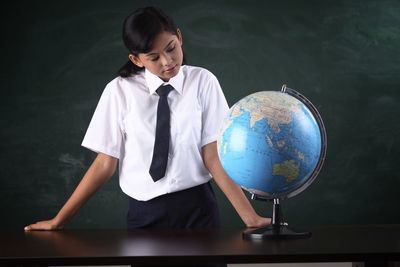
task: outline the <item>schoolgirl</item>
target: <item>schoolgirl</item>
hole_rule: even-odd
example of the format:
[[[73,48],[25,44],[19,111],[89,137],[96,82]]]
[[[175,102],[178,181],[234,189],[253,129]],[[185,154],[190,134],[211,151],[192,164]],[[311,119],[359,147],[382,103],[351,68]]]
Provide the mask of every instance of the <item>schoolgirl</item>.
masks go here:
[[[219,227],[219,218],[217,202],[209,182],[212,177],[233,205],[246,226],[251,227],[265,226],[270,223],[270,219],[261,217],[253,209],[240,187],[236,185],[224,171],[219,161],[216,144],[217,135],[222,118],[229,109],[218,80],[212,73],[203,68],[187,65],[182,48],[182,34],[171,19],[159,9],[154,7],[139,8],[126,18],[123,27],[123,40],[129,51],[129,60],[119,71],[119,76],[107,85],[100,99],[83,141],[82,145],[98,153],[96,158],[71,196],[56,216],[52,219],[27,226],[24,230],[48,230],[63,229],[84,204],[114,173],[119,160],[119,177],[121,189],[131,198],[127,221],[128,228],[157,227],[187,228],[204,227]]]

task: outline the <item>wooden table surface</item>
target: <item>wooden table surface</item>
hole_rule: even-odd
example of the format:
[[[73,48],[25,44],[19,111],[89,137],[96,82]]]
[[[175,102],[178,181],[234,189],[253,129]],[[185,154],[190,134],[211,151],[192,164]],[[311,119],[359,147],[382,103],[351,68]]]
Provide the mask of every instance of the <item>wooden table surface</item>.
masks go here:
[[[160,264],[203,263],[255,263],[310,262],[377,262],[400,261],[400,225],[355,225],[351,226],[331,226],[311,227],[307,229],[312,231],[311,238],[282,240],[243,240],[242,233],[245,229],[236,228],[206,229],[191,230],[187,229],[149,229],[127,230],[77,230],[25,232],[21,230],[0,231],[0,265],[24,264],[61,265],[99,265],[145,263]]]

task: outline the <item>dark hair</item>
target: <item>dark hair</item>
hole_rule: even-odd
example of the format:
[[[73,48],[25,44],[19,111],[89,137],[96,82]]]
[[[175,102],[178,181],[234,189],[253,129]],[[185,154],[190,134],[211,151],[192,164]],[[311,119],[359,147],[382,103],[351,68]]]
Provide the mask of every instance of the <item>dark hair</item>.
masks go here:
[[[160,9],[155,7],[146,7],[144,8],[140,8],[135,11],[126,18],[123,25],[123,31],[122,35],[124,44],[131,54],[138,56],[139,53],[147,53],[151,51],[154,40],[159,33],[166,31],[178,36],[177,28],[171,18]],[[129,60],[118,72],[118,75],[122,77],[126,77],[137,74],[140,71],[144,69],[144,67],[139,67]],[[184,53],[182,65],[186,63],[185,56]]]

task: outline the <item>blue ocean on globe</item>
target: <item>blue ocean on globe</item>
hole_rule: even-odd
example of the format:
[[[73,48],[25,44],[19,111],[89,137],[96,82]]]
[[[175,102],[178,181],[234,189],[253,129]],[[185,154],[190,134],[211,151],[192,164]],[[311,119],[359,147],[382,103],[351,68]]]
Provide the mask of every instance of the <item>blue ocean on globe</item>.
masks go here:
[[[321,152],[321,133],[317,122],[309,108],[302,102],[296,98],[286,93],[277,91],[262,91],[250,95],[242,99],[231,107],[222,124],[217,143],[220,160],[223,167],[229,176],[240,186],[251,193],[267,198],[283,198],[303,186],[311,176],[318,162]]]

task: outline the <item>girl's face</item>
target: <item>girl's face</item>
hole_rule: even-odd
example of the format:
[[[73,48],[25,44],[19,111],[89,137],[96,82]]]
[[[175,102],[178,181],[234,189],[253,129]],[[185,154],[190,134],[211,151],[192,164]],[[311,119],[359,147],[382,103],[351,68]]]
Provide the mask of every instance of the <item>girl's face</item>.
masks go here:
[[[170,78],[171,78],[178,74],[180,68],[182,64],[183,59],[182,44],[182,38],[179,28],[177,31],[178,36],[166,31],[161,32],[154,40],[153,47],[151,51],[147,53],[140,53],[136,56],[132,54],[129,55],[130,60],[135,64],[140,67],[144,67],[152,73],[162,79],[163,81],[168,82]]]

